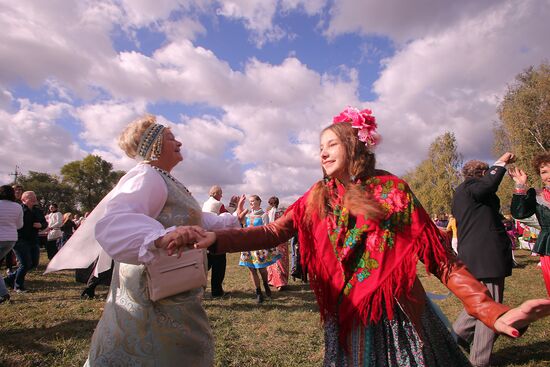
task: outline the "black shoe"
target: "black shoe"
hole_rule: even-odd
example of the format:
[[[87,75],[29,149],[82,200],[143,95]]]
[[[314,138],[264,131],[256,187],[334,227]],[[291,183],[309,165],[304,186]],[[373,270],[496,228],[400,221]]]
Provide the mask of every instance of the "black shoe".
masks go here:
[[[222,292],[221,294],[213,294],[211,295],[212,299],[218,299],[222,298],[224,299],[229,297],[231,293],[223,291]]]
[[[264,287],[265,291],[267,297],[270,298],[272,297],[272,293],[270,287],[268,283],[264,283]]]
[[[15,292],[20,293],[26,293],[29,291],[24,287],[17,287],[13,290],[15,290]]]
[[[262,293],[260,288],[257,288],[256,291],[256,300],[258,304],[263,303],[264,301],[264,297]]]
[[[0,297],[0,304],[6,302],[10,303],[10,295],[8,294],[5,295]]]
[[[95,292],[92,290],[88,288],[85,288],[80,297],[81,299],[85,300],[90,299],[94,299],[95,297]]]

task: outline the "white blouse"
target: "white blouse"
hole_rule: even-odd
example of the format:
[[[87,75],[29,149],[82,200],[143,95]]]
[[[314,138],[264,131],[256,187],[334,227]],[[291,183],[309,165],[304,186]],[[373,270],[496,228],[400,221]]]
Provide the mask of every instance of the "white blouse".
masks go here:
[[[90,264],[99,256],[97,273],[109,269],[111,258],[118,262],[133,264],[147,264],[157,257],[160,250],[153,245],[156,239],[175,229],[175,227],[166,228],[155,219],[160,213],[166,202],[168,193],[166,185],[160,173],[147,164],[140,163],[123,176],[114,189],[103,199],[50,263],[47,272],[63,269],[82,267],[83,262]],[[202,213],[202,227],[208,230],[220,229],[230,227],[240,227],[237,217],[227,214],[218,216],[212,213]]]
[[[21,204],[7,200],[0,200],[0,241],[17,241],[18,237],[18,232],[16,231],[23,226],[23,212]]]

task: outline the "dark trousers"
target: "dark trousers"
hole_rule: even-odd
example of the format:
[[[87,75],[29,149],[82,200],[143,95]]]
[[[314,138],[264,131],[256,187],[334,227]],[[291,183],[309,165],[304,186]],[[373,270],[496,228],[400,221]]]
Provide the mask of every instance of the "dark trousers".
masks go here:
[[[29,271],[38,266],[39,262],[39,248],[36,241],[18,241],[15,245],[14,250],[16,254],[17,259],[20,264],[15,273],[10,274],[8,277],[13,283],[15,289],[22,288],[24,289],[25,276]]]
[[[225,277],[226,267],[226,254],[216,255],[208,254],[208,270],[212,269],[211,280],[211,290],[212,296],[220,296],[224,294],[222,283],[223,283]]]
[[[45,246],[47,253],[48,259],[50,260],[57,254],[58,248],[57,244],[58,240],[56,239],[54,240],[49,240],[47,241]]]
[[[98,285],[104,285],[109,286],[111,282],[113,270],[114,263],[112,263],[111,267],[109,270],[99,273],[97,277],[93,275],[93,270],[86,285],[87,285],[86,290],[88,292],[92,292],[90,293],[94,295],[95,289]]]

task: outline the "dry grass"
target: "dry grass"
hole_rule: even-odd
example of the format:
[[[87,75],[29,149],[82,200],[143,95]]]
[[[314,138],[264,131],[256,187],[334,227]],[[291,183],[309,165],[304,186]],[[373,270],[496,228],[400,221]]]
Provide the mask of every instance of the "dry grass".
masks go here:
[[[216,366],[320,366],[323,355],[323,342],[317,309],[313,296],[307,285],[292,281],[289,291],[275,292],[274,299],[259,306],[255,304],[247,270],[237,266],[237,254],[229,255],[225,288],[232,293],[228,299],[205,300],[204,304],[208,312],[216,339]],[[93,330],[101,314],[104,300],[83,301],[78,298],[83,286],[75,283],[72,271],[45,276],[40,273],[45,269],[42,264],[39,270],[29,274],[27,287],[33,290],[26,294],[12,294],[13,303],[0,305],[0,366],[80,366],[85,361],[88,347]],[[546,319],[532,326],[523,338],[515,341],[503,337],[498,339],[495,348],[495,359],[499,366],[550,366],[550,319]],[[540,271],[536,266],[537,258],[532,258],[527,251],[518,251],[519,268],[514,270],[514,275],[507,279],[505,298],[506,304],[517,305],[524,299],[545,297],[545,291]],[[460,304],[453,295],[437,302],[447,316],[453,321],[460,309]],[[423,276],[424,272],[419,265],[419,274],[427,290],[435,294],[448,295],[447,291],[435,278]],[[100,286],[97,293],[104,298],[108,289]],[[45,264],[47,260],[43,257],[41,262]]]

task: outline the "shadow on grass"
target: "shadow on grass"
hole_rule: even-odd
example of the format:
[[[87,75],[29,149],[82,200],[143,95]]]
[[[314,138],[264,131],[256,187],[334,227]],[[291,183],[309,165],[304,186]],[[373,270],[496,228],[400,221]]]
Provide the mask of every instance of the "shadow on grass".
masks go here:
[[[59,339],[86,340],[90,340],[94,329],[97,324],[97,320],[71,320],[49,327],[13,329],[3,330],[0,337],[0,345],[8,347],[13,352],[17,351],[23,354],[30,350],[42,354],[59,353],[61,352],[56,344]]]
[[[548,340],[545,340],[526,345],[518,346],[511,346],[501,349],[493,354],[493,363],[497,366],[511,366],[519,364],[523,364],[529,362],[534,362],[536,366],[548,366],[548,361],[550,361],[550,349],[548,346]]]
[[[228,309],[232,311],[253,311],[260,308],[265,311],[274,310],[281,310],[291,312],[309,312],[313,310],[319,310],[313,292],[306,292],[305,289],[309,290],[309,285],[297,285],[295,286],[289,286],[289,289],[284,291],[273,291],[272,299],[267,299],[261,304],[257,304],[255,298],[255,293],[251,291],[230,291],[230,295],[226,298],[218,299],[205,298],[204,305],[206,309],[224,311]]]

